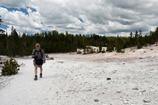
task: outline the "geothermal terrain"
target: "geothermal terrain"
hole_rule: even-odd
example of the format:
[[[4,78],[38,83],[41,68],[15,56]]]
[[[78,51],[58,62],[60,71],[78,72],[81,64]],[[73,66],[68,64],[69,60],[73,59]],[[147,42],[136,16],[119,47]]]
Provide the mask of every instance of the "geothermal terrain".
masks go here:
[[[43,78],[38,78],[38,80],[34,82],[34,72],[33,59],[29,57],[15,58],[19,64],[24,64],[20,68],[20,70],[18,74],[10,76],[0,76],[0,104],[3,105],[158,105],[158,48],[155,44],[147,47],[143,47],[142,49],[130,48],[125,49],[125,53],[118,53],[114,52],[108,53],[101,53],[82,55],[74,53],[60,54],[48,54],[49,56],[54,58],[54,60],[47,60],[43,67]],[[0,56],[4,58],[7,56]],[[39,69],[38,72],[39,75]]]

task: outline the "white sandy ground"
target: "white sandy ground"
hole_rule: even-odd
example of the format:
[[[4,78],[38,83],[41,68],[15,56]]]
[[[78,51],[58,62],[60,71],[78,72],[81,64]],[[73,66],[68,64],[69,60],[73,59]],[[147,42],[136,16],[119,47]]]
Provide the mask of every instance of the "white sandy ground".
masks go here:
[[[56,59],[54,60],[48,60],[44,65],[43,78],[40,78],[36,81],[33,80],[34,76],[34,67],[32,63],[32,59],[17,58],[18,64],[24,63],[25,65],[21,66],[18,74],[10,76],[0,76],[0,105],[158,105],[158,47],[154,45],[137,50],[134,48],[131,50],[130,48],[126,49],[126,53],[122,54],[113,52],[112,53],[98,54],[81,55],[73,54],[48,54]],[[107,78],[111,78],[111,80],[107,80]]]

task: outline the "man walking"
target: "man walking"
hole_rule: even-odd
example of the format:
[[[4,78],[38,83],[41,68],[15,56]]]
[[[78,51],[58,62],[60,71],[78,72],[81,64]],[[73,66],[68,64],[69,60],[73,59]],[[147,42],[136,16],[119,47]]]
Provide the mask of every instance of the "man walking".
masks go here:
[[[46,60],[44,50],[40,48],[40,44],[39,43],[35,43],[37,44],[35,45],[36,49],[34,49],[32,53],[32,57],[34,58],[33,63],[35,67],[35,76],[34,80],[37,80],[38,79],[37,74],[37,70],[39,66],[40,69],[40,78],[42,78],[42,70],[43,72],[42,66],[44,62],[45,64]]]

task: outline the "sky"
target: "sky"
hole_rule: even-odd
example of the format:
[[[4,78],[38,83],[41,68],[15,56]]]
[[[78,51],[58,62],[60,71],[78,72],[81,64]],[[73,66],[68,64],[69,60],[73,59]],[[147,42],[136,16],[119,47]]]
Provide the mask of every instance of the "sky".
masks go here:
[[[151,31],[155,31],[155,30],[158,25],[158,0],[0,0],[0,12],[1,18],[3,22],[1,27],[9,33],[11,32],[11,28],[12,26],[16,29],[18,33],[22,33],[26,31],[29,34],[33,34],[35,33],[56,30],[60,33],[64,33],[67,31],[73,34],[92,34],[94,33],[99,35],[112,36],[118,36],[116,35],[124,36],[128,36],[131,32],[135,33],[135,31],[139,31],[141,29],[143,35],[147,34]]]

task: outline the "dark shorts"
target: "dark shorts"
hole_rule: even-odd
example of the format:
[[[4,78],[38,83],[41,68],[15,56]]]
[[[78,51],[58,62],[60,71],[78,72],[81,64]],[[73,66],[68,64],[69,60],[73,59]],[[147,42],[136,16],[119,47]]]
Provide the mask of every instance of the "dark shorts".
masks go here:
[[[35,60],[33,60],[33,63],[35,67],[42,67],[42,65],[40,65],[36,64]]]

